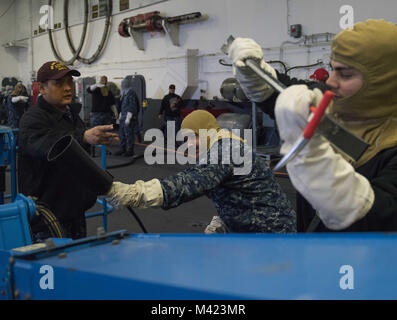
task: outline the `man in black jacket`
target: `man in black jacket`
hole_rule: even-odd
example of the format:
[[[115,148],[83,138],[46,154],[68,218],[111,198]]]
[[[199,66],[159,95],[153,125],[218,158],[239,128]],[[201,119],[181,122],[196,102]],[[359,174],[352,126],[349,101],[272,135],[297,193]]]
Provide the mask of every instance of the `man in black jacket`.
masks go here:
[[[96,195],[91,192],[88,187],[82,184],[74,173],[67,170],[61,165],[57,163],[48,163],[47,154],[51,147],[57,140],[66,135],[72,135],[84,149],[88,149],[89,145],[104,144],[109,144],[112,139],[118,139],[116,134],[108,132],[113,129],[113,125],[98,126],[87,130],[82,120],[79,116],[81,105],[73,102],[74,92],[73,76],[81,76],[77,70],[71,70],[61,62],[51,61],[44,64],[39,70],[37,76],[41,95],[38,99],[37,104],[26,112],[21,119],[19,131],[18,176],[19,192],[25,195],[36,197],[41,202],[47,205],[58,219],[65,232],[67,237],[80,238],[86,236],[85,211],[94,205],[96,200]],[[32,227],[33,236],[45,232],[42,226]]]
[[[102,125],[112,124],[114,120],[118,118],[117,111],[115,104],[115,99],[107,84],[107,76],[101,76],[99,84],[94,84],[87,88],[88,93],[92,94],[92,102],[91,127]]]
[[[175,93],[175,85],[171,84],[169,87],[169,94],[165,95],[162,100],[160,109],[159,114],[159,118],[164,120],[164,128],[165,128],[164,132],[166,132],[167,125],[167,121],[175,121],[175,133],[179,132],[181,125],[181,118],[180,113],[181,105],[182,101],[180,96]]]

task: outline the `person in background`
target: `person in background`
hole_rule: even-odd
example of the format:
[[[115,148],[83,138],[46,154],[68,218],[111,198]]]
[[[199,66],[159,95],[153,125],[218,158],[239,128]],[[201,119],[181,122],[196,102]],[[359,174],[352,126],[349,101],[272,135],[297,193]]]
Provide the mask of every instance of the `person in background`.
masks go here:
[[[132,87],[131,79],[127,77],[123,80],[121,84],[120,113],[118,121],[120,126],[119,129],[120,146],[120,150],[114,153],[117,155],[122,155],[127,157],[131,157],[134,155],[135,137],[135,127],[137,124],[137,120],[139,109],[139,101],[137,96]]]
[[[96,202],[96,194],[90,191],[89,186],[81,184],[80,177],[66,169],[61,162],[47,162],[47,155],[51,147],[62,137],[70,135],[87,151],[91,145],[103,144],[108,145],[114,140],[118,140],[117,134],[111,132],[113,125],[97,126],[87,130],[83,121],[79,116],[81,109],[81,104],[73,103],[74,93],[74,83],[73,76],[80,76],[80,72],[69,68],[61,62],[55,61],[50,61],[43,64],[37,72],[37,78],[41,95],[38,97],[36,105],[25,112],[20,121],[19,134],[18,167],[18,184],[19,192],[27,196],[33,197],[50,209],[58,220],[65,233],[66,237],[75,239],[85,237],[86,231],[85,211],[92,207]],[[32,221],[31,226],[34,241],[42,240],[49,237],[48,228],[40,221]]]
[[[169,93],[163,97],[161,103],[161,107],[158,115],[159,119],[164,121],[163,125],[164,129],[165,136],[166,138],[167,121],[175,121],[175,134],[179,131],[181,127],[181,119],[180,110],[182,105],[182,101],[180,96],[175,93],[175,85],[171,84],[169,87]]]
[[[7,123],[8,116],[7,113],[7,108],[6,104],[7,104],[6,92],[5,87],[3,87],[0,93],[0,125],[6,125]]]
[[[7,111],[8,109],[8,124],[11,128],[16,129],[19,127],[19,123],[22,116],[29,106],[29,98],[27,94],[26,88],[24,87],[22,83],[17,83],[14,88],[11,94],[8,98]]]
[[[106,76],[102,76],[98,84],[94,84],[87,88],[88,93],[92,94],[91,127],[94,127],[100,125],[108,125],[114,123],[114,119],[118,119],[118,113],[115,104],[115,99],[107,84],[108,80]]]
[[[323,68],[319,68],[315,70],[315,71],[309,78],[314,80],[312,81],[314,81],[326,83],[327,79],[329,78],[329,74],[327,70]]]

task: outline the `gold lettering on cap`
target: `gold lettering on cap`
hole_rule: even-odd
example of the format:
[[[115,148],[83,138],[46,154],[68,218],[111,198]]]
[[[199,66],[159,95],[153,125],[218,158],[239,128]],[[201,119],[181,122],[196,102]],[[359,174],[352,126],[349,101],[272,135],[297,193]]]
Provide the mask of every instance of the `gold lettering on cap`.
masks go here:
[[[51,65],[51,70],[57,69],[55,70],[59,71],[67,69],[66,65],[60,62],[53,62]]]

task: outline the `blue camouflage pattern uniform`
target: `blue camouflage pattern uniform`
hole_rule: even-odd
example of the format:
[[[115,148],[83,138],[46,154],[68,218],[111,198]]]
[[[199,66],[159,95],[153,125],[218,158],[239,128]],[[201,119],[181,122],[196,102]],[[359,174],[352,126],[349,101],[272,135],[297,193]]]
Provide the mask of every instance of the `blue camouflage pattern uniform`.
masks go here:
[[[134,91],[130,89],[130,90],[126,91],[121,100],[121,106],[120,125],[119,132],[120,144],[121,148],[128,151],[134,149],[135,140],[134,127],[136,124],[137,117],[139,109],[138,108],[138,99]],[[129,125],[126,125],[125,122],[128,112],[131,112],[133,116],[132,117]]]
[[[249,174],[241,175],[234,175],[234,169],[239,166],[232,164],[222,164],[220,160],[217,164],[199,164],[191,167],[170,177],[160,180],[162,186],[164,198],[162,209],[169,209],[204,195],[212,200],[219,215],[231,232],[286,233],[296,232],[296,212],[292,209],[289,201],[277,182],[270,168],[264,159],[257,157],[249,148],[252,158],[252,169]],[[207,163],[209,163],[210,152],[216,147],[218,154],[218,159],[222,159],[222,139],[219,143],[215,143],[207,154]],[[240,142],[230,149],[237,151],[242,155],[244,151],[244,143]]]

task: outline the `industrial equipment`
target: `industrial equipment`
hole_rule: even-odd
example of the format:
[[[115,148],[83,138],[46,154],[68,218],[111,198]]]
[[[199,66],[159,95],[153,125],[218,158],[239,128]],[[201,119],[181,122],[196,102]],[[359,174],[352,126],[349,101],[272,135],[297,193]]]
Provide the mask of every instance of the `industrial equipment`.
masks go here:
[[[14,77],[6,77],[2,79],[2,87],[10,86],[13,87],[17,84],[18,80]]]
[[[137,46],[140,50],[144,50],[143,36],[143,32],[163,32],[168,33],[174,46],[179,46],[179,25],[182,24],[195,22],[204,20],[208,17],[197,12],[171,17],[167,17],[161,16],[159,10],[123,19],[118,28],[119,36],[126,37],[132,36]]]
[[[322,234],[240,234],[199,235],[183,234],[128,234],[122,230],[73,241],[62,239],[44,244],[0,251],[0,299],[99,299],[178,300],[291,299],[295,300],[324,299],[395,299],[397,284],[395,274],[397,263],[397,254],[394,249],[397,244],[397,235],[382,233]]]
[[[90,115],[92,108],[92,95],[87,92],[87,88],[96,83],[96,81],[95,77],[83,77],[85,78],[80,78],[75,82],[76,84],[76,90],[78,101],[81,105],[82,103],[82,108],[79,115],[80,117],[84,122],[87,126],[90,126]]]
[[[16,166],[16,143],[14,133],[17,129],[12,129],[7,126],[0,126],[0,205],[4,203],[5,198],[11,198],[11,201],[14,201],[17,195],[17,189]],[[11,185],[11,195],[5,195],[6,187],[6,168],[10,165]]]
[[[222,82],[220,90],[222,97],[229,101],[233,102],[237,102],[248,101],[248,99],[245,94],[241,87],[236,78],[227,78]]]

